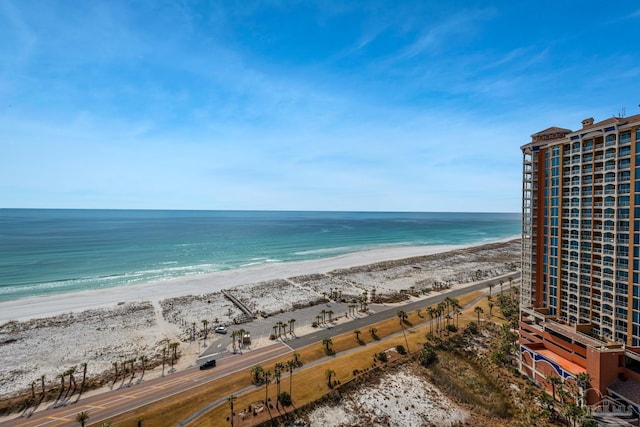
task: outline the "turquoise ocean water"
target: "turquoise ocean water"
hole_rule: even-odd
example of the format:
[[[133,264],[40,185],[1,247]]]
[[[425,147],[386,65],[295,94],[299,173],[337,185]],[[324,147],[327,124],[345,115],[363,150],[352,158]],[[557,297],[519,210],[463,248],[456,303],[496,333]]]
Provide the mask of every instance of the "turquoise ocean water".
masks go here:
[[[420,213],[233,211],[73,210],[28,209],[0,209],[0,302],[34,296],[128,285],[269,263],[299,261],[329,257],[367,249],[394,246],[469,244],[517,236],[520,232],[520,215],[515,213]]]

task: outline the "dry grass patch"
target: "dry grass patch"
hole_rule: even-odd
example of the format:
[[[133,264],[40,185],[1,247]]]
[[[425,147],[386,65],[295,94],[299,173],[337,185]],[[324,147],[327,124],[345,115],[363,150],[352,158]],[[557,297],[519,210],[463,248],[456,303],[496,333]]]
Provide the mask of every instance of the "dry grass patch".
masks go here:
[[[403,337],[399,336],[383,341],[379,341],[345,354],[339,355],[334,359],[323,362],[294,373],[293,378],[293,405],[286,409],[289,411],[315,401],[331,391],[328,385],[326,374],[327,368],[336,372],[332,380],[340,384],[354,378],[354,370],[364,371],[374,366],[374,354],[382,352],[399,344],[405,345]],[[208,413],[189,424],[189,427],[213,427],[229,424],[230,409],[228,404],[223,404],[213,409]],[[256,389],[237,397],[234,403],[234,412],[245,409],[252,403],[260,400],[264,401],[266,387],[262,386]],[[250,426],[267,420],[271,417],[268,412],[257,416],[249,415],[243,420],[238,417],[234,419],[234,426]],[[284,414],[285,410],[276,411],[275,406],[275,384],[269,384],[269,393],[270,401],[273,408],[269,410],[273,417]],[[417,340],[424,342],[422,335],[417,333],[407,337],[412,348],[416,349],[418,345]],[[281,391],[289,391],[288,375],[283,377],[281,384]],[[383,362],[377,362],[379,366]]]
[[[240,372],[202,385],[175,395],[163,400],[149,404],[125,413],[94,424],[88,424],[92,426],[100,426],[103,422],[110,423],[116,426],[137,426],[136,419],[144,419],[144,425],[174,425],[183,420],[191,414],[196,412],[213,400],[227,395],[237,390],[251,385],[249,374]]]
[[[430,379],[442,390],[459,401],[472,405],[477,408],[481,408],[485,414],[505,418],[509,416],[509,398],[499,384],[481,367],[477,365],[471,360],[446,351],[439,351],[438,356],[438,362],[428,368],[430,375]]]

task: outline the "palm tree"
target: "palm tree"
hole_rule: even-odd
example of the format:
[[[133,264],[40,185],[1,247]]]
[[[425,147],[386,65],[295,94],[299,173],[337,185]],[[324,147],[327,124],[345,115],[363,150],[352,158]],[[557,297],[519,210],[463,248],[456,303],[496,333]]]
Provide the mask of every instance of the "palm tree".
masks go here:
[[[260,383],[264,370],[262,366],[258,364],[253,367],[251,371],[253,378],[253,382],[256,384]]]
[[[58,399],[60,399],[65,388],[64,385],[64,379],[66,375],[66,371],[62,373],[57,375],[56,378],[59,378],[61,381],[61,386],[59,394],[57,398]]]
[[[137,357],[135,357],[131,359],[130,358],[129,362],[131,365],[131,379],[132,381],[135,376],[135,363],[137,359]]]
[[[263,376],[265,385],[265,405],[268,406],[268,385],[270,381],[271,373],[272,372],[268,370],[266,371],[265,371]]]
[[[428,313],[431,319],[429,326],[430,326],[430,334],[433,335],[433,320],[435,317],[435,310],[433,307],[429,307],[428,309]]]
[[[36,381],[32,381],[30,385],[31,385],[31,393],[32,393],[31,397],[35,402],[35,387]]]
[[[400,321],[401,326],[406,319],[407,319],[407,315],[405,311],[403,310],[398,310],[397,313],[397,315],[400,320]]]
[[[373,327],[372,326],[369,330],[370,334],[371,335],[373,339],[377,339],[377,334],[376,336],[377,328]]]
[[[474,310],[477,314],[478,318],[478,325],[480,325],[480,314],[484,312],[483,308],[479,306],[476,306],[474,309]]]
[[[281,326],[282,329],[282,333],[285,337],[287,333],[287,321],[280,321],[279,323]]]
[[[360,340],[359,336],[361,333],[362,332],[358,329],[354,330],[354,333],[358,342],[360,342]]]
[[[293,360],[287,360],[286,365],[287,369],[289,373],[290,385],[290,389],[289,393],[291,397],[292,395],[292,379],[293,371],[297,365],[295,361]]]
[[[77,387],[74,375],[76,372],[76,367],[72,367],[67,370],[67,375],[69,375],[69,388],[67,392],[71,391],[71,395],[73,395],[74,394]],[[73,389],[72,387],[73,384]]]
[[[139,358],[139,359],[142,365],[142,371],[141,378],[143,378],[145,373],[146,368],[146,364],[148,360],[147,356],[143,355]]]
[[[45,390],[45,376],[43,373],[40,378],[41,383],[42,395],[41,400],[43,400],[45,396],[46,391]]]
[[[280,325],[276,324],[272,327],[273,329],[273,333],[274,337],[278,338],[278,333],[277,331],[279,326]]]
[[[233,354],[235,354],[237,350],[236,349],[236,338],[238,331],[234,330],[232,330],[230,336],[232,340],[232,350]]]
[[[504,280],[500,279],[499,281],[500,289],[500,293],[502,296],[503,290]]]
[[[410,352],[407,339],[406,336],[404,326],[404,321],[406,320],[407,316],[406,312],[403,310],[398,310],[397,315],[399,317],[402,330],[406,346],[407,352],[408,353]]]
[[[177,348],[178,348],[180,343],[178,342],[174,342],[173,344],[172,342],[173,350],[173,355],[176,360],[178,359],[177,352]]]
[[[422,310],[418,308],[416,311],[416,315],[420,318],[423,318],[423,316],[421,312]]]
[[[274,376],[276,383],[276,408],[280,407],[279,406],[280,392],[280,388],[281,372],[284,367],[284,364],[280,362],[275,363],[274,372]]]
[[[236,395],[235,397],[232,393],[227,399],[229,403],[231,414],[230,418],[231,422],[231,426],[233,426],[234,422],[234,403],[233,403],[236,399]]]
[[[240,353],[241,354],[243,353],[241,352],[244,335],[247,332],[243,329],[239,329],[236,334],[236,338],[238,339],[238,349]]]
[[[302,364],[300,360],[300,353],[296,352],[293,353],[294,359],[294,363],[295,361],[296,366],[301,366]]]
[[[446,314],[445,318],[446,320],[446,328],[447,332],[449,330],[449,326],[450,322],[448,321],[452,320],[452,316],[450,314]]]
[[[328,310],[327,313],[329,317],[329,322],[333,321],[332,320],[332,315],[335,313],[331,310]]]
[[[87,362],[83,362],[81,365],[83,369],[83,373],[81,387],[79,395],[82,395],[83,391],[84,391],[86,379],[87,369],[88,364]]]
[[[494,282],[490,282],[488,285],[490,293],[489,295],[490,297],[492,293],[492,289],[495,284]]]
[[[116,380],[117,382],[118,374],[118,362],[116,361],[117,362],[112,362],[112,364],[114,367],[115,372],[114,377],[113,383],[115,384]]]
[[[294,325],[296,320],[292,318],[288,321],[289,325],[289,331],[292,336],[294,333]]]
[[[322,318],[322,322],[325,323],[325,319],[326,317],[327,311],[323,309],[323,310],[320,311],[320,314]]]
[[[488,303],[489,311],[490,309],[489,315],[492,316],[492,310],[494,306],[494,303],[491,301],[489,301]]]
[[[177,360],[177,349],[179,345],[179,342],[174,342],[170,344],[170,348],[172,349],[172,353],[171,366],[173,370],[174,361]]]
[[[201,320],[201,321],[203,325],[203,340],[206,340],[208,336],[208,320],[205,319]]]
[[[545,378],[545,379],[552,387],[552,395],[554,402],[556,399],[556,386],[562,385],[562,381],[560,377],[554,375],[550,375]]]
[[[89,414],[88,411],[83,411],[79,413],[76,416],[75,420],[83,427],[85,426],[86,422],[89,418]]]
[[[579,387],[580,391],[580,397],[579,401],[582,405],[586,404],[585,399],[586,390],[589,388],[589,384],[591,380],[591,376],[585,372],[583,372],[576,375],[576,381]]]
[[[327,353],[330,353],[331,351],[332,339],[329,337],[325,338],[324,338],[322,342],[325,347]]]
[[[327,369],[325,372],[326,378],[327,376],[328,386],[330,388],[332,388],[332,384],[331,380],[334,375],[335,375],[335,371],[331,369]]]
[[[463,312],[459,309],[457,309],[455,313],[456,317],[456,329],[459,329],[459,318],[462,313]]]

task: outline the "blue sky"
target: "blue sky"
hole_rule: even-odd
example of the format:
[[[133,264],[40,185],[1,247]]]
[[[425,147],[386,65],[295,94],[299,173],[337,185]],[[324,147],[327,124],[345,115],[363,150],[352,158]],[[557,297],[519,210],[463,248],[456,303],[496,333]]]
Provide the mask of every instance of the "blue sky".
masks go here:
[[[520,211],[521,147],[533,133],[553,125],[576,129],[586,116],[602,120],[626,109],[627,115],[638,114],[640,70],[640,3],[588,1],[419,1],[305,2],[283,1],[162,2],[1,0],[0,11],[0,207],[180,209],[373,210],[390,211]]]

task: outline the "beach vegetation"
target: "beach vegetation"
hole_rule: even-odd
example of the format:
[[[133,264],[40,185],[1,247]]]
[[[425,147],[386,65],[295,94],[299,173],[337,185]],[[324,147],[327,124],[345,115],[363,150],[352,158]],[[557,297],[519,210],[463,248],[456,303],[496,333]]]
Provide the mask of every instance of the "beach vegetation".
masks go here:
[[[376,359],[382,362],[387,362],[388,358],[388,356],[386,352],[382,351],[383,352],[376,353],[374,356]]]
[[[261,384],[262,382],[262,378],[264,371],[263,367],[259,364],[254,366],[251,370],[252,382],[255,384]]]
[[[286,365],[287,370],[289,373],[289,395],[290,399],[293,394],[292,382],[293,380],[293,372],[296,367],[297,367],[297,363],[293,360],[287,360]]]
[[[404,355],[407,354],[407,349],[406,351],[405,347],[400,344],[396,346],[396,350],[400,355]]]
[[[205,319],[201,320],[201,321],[203,325],[203,340],[207,341],[206,340],[208,336],[208,320]]]
[[[477,315],[477,320],[479,326],[480,323],[480,316],[483,312],[484,314],[484,309],[482,307],[478,306],[477,305],[474,309],[474,311]]]
[[[79,395],[81,396],[85,389],[87,374],[87,370],[88,364],[87,362],[83,362],[81,365],[83,370],[81,386]]]
[[[76,414],[75,420],[83,427],[85,426],[88,419],[89,419],[89,415],[88,411],[83,411]]]
[[[148,361],[148,357],[145,355],[143,355],[139,357],[140,363],[141,361],[142,369],[141,378],[143,378],[146,370],[146,365]]]
[[[279,404],[278,405],[279,400],[280,390],[281,370],[282,366],[281,362],[277,362],[273,373],[273,377],[276,383],[276,408],[278,408]]]
[[[370,327],[369,330],[369,332],[371,336],[374,340],[378,340],[380,339],[377,334],[377,328],[375,327]]]
[[[479,332],[478,324],[477,323],[472,321],[468,323],[465,329],[465,332],[468,334],[477,335]]]
[[[333,388],[332,378],[336,375],[336,372],[334,370],[330,369],[326,369],[325,371],[325,375],[327,379],[327,384],[330,389]]]
[[[322,343],[325,349],[325,352],[329,355],[334,354],[334,352],[331,346],[332,346],[332,339],[329,337],[322,339]]]
[[[434,348],[429,343],[425,343],[422,348],[418,354],[418,359],[421,364],[426,367],[428,366],[437,360],[437,354]]]
[[[400,320],[400,324],[405,342],[407,351],[409,351],[409,347],[404,327],[405,322],[407,322],[408,315],[407,314],[404,310],[398,310],[397,315]]]
[[[292,400],[291,396],[288,392],[284,391],[278,395],[278,401],[284,406],[289,406],[292,404]]]
[[[367,344],[363,341],[360,337],[361,331],[358,329],[357,329],[353,331],[355,335],[356,339],[357,342],[361,345]]]
[[[227,398],[227,401],[229,405],[230,410],[230,414],[231,426],[233,427],[234,423],[233,421],[234,415],[234,401],[236,400],[236,396],[232,394]]]
[[[268,403],[268,385],[269,385],[272,374],[270,370],[265,370],[263,373],[263,382],[265,386],[265,398],[264,402],[266,406]]]

